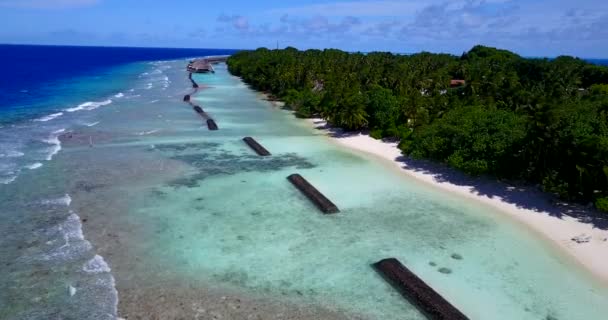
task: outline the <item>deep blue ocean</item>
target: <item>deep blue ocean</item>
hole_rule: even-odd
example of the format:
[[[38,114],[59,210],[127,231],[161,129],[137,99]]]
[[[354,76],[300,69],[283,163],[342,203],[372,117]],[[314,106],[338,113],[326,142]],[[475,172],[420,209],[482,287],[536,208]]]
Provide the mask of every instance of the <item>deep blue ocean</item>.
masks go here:
[[[39,116],[54,110],[59,110],[85,96],[100,96],[118,89],[138,67],[143,67],[139,63],[147,61],[170,60],[199,56],[232,54],[237,50],[219,49],[187,49],[100,47],[7,45],[0,45],[0,65],[3,75],[0,79],[0,124]]]
[[[608,59],[584,59],[587,61],[594,64],[599,65],[608,66]]]
[[[152,64],[157,62],[213,55],[225,55],[233,53],[237,50],[221,49],[173,49],[151,48],[99,47],[7,45],[0,45],[0,69],[3,73],[0,79],[0,183],[11,183],[23,169],[37,167],[42,163],[51,159],[60,149],[57,139],[57,135],[67,129],[76,122],[81,123],[86,122],[86,115],[76,111],[88,111],[107,105],[129,93],[125,91],[146,72],[154,69]]]

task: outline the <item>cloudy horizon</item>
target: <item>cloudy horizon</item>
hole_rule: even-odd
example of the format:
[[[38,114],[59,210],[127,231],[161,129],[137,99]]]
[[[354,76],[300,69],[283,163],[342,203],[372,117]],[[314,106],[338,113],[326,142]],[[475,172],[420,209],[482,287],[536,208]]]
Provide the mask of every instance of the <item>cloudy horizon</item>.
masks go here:
[[[18,44],[89,45],[117,46],[220,48],[248,49],[258,47],[293,46],[301,49],[316,48],[337,48],[350,51],[388,51],[406,53],[425,51],[459,54],[477,44],[504,48],[526,56],[555,56],[564,54],[590,58],[608,58],[608,7],[597,0],[581,0],[576,2],[560,0],[465,0],[447,1],[441,0],[413,1],[380,0],[340,1],[293,1],[289,3],[273,0],[256,3],[228,0],[209,6],[190,0],[176,1],[172,3],[156,2],[143,3],[132,0],[0,0],[0,17],[3,27],[0,31],[0,43]]]

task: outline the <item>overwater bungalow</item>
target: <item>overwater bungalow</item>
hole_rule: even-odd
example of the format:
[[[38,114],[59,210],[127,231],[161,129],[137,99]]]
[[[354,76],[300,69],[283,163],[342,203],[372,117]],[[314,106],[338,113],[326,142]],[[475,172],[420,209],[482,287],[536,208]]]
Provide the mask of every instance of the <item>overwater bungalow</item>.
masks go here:
[[[229,56],[210,56],[199,59],[192,60],[188,65],[187,70],[192,73],[210,73],[208,72],[214,73],[215,71],[212,64],[216,63],[225,62]]]
[[[205,73],[214,72],[214,70],[210,62],[205,59],[200,59],[190,63],[187,67],[187,70],[192,73]]]

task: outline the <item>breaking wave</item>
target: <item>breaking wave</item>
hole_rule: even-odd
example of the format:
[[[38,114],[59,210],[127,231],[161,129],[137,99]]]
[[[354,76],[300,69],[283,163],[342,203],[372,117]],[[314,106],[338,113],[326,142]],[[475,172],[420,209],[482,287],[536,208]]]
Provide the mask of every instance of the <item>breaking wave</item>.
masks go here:
[[[88,111],[96,109],[102,106],[108,105],[114,102],[110,99],[107,100],[99,102],[91,102],[91,101],[83,103],[76,107],[72,108],[65,109],[65,111],[70,112],[75,112],[83,110],[87,110]]]
[[[63,115],[63,112],[61,112],[52,114],[36,119],[35,119],[32,121],[39,122],[45,122],[50,121]]]
[[[52,131],[51,135],[46,139],[42,141],[50,145],[51,145],[48,149],[48,153],[45,160],[49,161],[62,149],[61,144],[59,137],[64,131],[65,133],[65,129],[61,129],[53,132]]]
[[[0,153],[0,158],[16,158],[23,157],[25,153],[21,152],[12,150],[9,150],[4,153]]]
[[[15,175],[11,176],[5,177],[0,178],[0,184],[6,184],[6,185],[11,183],[16,180],[17,176]]]
[[[85,263],[82,270],[88,273],[99,274],[97,273],[111,272],[111,269],[102,257],[98,255],[94,255],[96,256],[90,260],[86,263]]]
[[[158,129],[154,129],[156,130],[145,131],[136,133],[136,135],[141,136],[148,135],[161,131]]]
[[[88,123],[84,123],[85,126],[90,127],[91,127],[95,126],[101,122],[98,121],[96,122]]]
[[[26,166],[26,168],[30,170],[34,170],[39,168],[43,166],[43,164],[39,162],[32,164]]]
[[[49,205],[61,205],[70,207],[72,200],[69,194],[66,194],[66,195],[60,198],[47,200],[43,200],[42,203],[42,204]]]

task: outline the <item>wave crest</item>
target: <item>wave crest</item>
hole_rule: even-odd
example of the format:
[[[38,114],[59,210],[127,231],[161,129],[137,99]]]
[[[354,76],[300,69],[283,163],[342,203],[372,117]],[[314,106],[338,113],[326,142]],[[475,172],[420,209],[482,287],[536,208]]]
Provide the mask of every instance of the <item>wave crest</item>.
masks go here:
[[[49,152],[46,158],[47,161],[51,161],[54,156],[55,155],[62,149],[61,144],[59,137],[64,131],[65,133],[65,129],[61,129],[53,132],[52,131],[51,135],[46,139],[42,141],[44,142],[51,145],[52,146],[48,148]]]
[[[32,121],[39,122],[45,122],[50,121],[63,115],[63,112],[60,112],[52,114],[36,119],[35,119]]]
[[[26,166],[26,168],[30,170],[34,170],[39,168],[43,166],[43,164],[39,162],[37,162]]]
[[[99,102],[95,102],[91,101],[83,103],[76,107],[72,108],[65,109],[65,111],[70,112],[75,112],[83,110],[87,110],[88,111],[96,109],[102,106],[108,105],[114,102],[110,99],[107,100]]]
[[[87,273],[97,274],[100,273],[107,273],[111,272],[111,269],[103,258],[99,255],[95,255],[95,257],[90,260],[83,265],[83,271]]]

